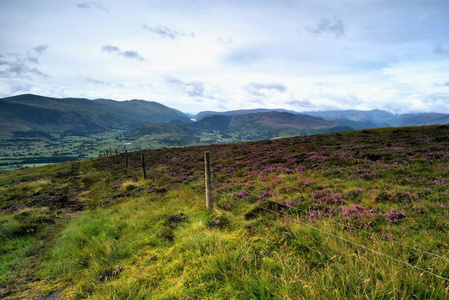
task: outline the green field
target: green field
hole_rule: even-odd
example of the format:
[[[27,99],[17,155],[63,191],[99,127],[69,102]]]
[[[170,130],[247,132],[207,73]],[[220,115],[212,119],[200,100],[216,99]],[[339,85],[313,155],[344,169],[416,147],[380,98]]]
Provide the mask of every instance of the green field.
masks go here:
[[[148,178],[142,179],[141,152],[129,153],[129,169],[124,170],[124,155],[79,161],[0,174],[0,299],[30,299],[49,296],[67,299],[447,299],[449,295],[449,194],[449,126],[431,126],[368,130],[254,142],[144,151]],[[205,208],[203,153],[211,150],[212,159],[214,211]]]
[[[39,136],[35,137],[0,137],[0,172],[10,171],[36,167],[60,162],[96,158],[100,155],[104,155],[106,151],[112,150],[114,155],[116,150],[121,153],[126,150],[131,151],[144,148],[139,147],[149,148],[147,144],[141,145],[136,145],[132,142],[131,145],[124,145],[128,142],[125,137],[126,130],[113,130],[101,133],[84,135],[57,133],[50,133],[51,138]]]

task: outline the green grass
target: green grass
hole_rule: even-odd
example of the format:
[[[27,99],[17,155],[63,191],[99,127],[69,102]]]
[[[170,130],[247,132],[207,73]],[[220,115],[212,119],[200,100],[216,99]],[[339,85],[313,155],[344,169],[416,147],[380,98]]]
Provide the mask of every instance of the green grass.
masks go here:
[[[208,299],[448,299],[449,282],[409,266],[415,266],[444,277],[449,277],[449,261],[413,249],[419,248],[445,257],[449,257],[449,209],[447,186],[449,178],[448,127],[425,127],[401,130],[388,129],[237,144],[146,151],[148,179],[141,179],[140,152],[129,153],[130,168],[124,171],[122,154],[117,164],[112,157],[50,166],[0,175],[0,295],[7,299],[31,299],[59,291],[62,299]],[[212,150],[215,209],[209,212],[205,207],[203,180],[203,153]],[[368,211],[350,216],[344,212],[355,205]],[[394,223],[389,216],[392,210],[406,213]],[[276,212],[271,212],[258,208],[254,204]]]

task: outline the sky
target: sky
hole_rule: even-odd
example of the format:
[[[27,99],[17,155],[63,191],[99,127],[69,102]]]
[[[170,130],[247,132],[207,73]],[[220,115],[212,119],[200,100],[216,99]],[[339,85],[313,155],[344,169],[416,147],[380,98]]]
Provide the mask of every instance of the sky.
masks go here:
[[[282,108],[301,112],[306,111],[358,109],[362,110],[381,109],[396,113],[431,112],[449,113],[449,0],[316,0],[135,0],[131,1],[115,0],[94,1],[72,0],[0,0],[0,98],[27,93],[53,97],[104,98],[118,100],[139,99],[155,101],[184,112],[195,113],[206,110],[218,111],[259,108]]]

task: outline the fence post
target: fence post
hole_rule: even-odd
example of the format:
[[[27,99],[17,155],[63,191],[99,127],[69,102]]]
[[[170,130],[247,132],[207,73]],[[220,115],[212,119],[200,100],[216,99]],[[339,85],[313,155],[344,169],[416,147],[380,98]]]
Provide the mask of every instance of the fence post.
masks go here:
[[[112,149],[110,147],[109,152],[111,158],[112,156]]]
[[[119,150],[115,149],[115,160],[116,164],[118,161],[118,151]]]
[[[126,149],[125,152],[125,169],[128,169],[128,153]]]
[[[143,178],[146,179],[146,174],[145,159],[143,151],[141,155],[142,163],[142,168],[143,174]]]
[[[211,177],[211,164],[210,153],[211,152],[207,151],[204,153],[205,167],[205,180],[206,200],[206,205],[208,209],[212,210],[213,208],[212,188]]]

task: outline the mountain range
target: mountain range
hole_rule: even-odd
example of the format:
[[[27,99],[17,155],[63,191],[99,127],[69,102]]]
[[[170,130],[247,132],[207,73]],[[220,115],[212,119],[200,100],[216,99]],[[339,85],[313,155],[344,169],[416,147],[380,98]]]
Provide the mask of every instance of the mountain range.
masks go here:
[[[102,132],[114,129],[123,129],[130,130],[126,137],[130,139],[138,139],[146,135],[162,137],[181,135],[186,142],[193,143],[192,136],[196,134],[203,135],[208,132],[218,132],[222,135],[247,140],[272,138],[286,136],[333,132],[337,131],[380,127],[403,126],[413,126],[449,123],[449,115],[438,113],[396,114],[380,110],[362,111],[358,110],[298,112],[281,109],[263,109],[237,110],[221,112],[203,111],[192,117],[177,110],[152,101],[137,100],[117,101],[106,99],[100,99],[92,100],[80,98],[66,98],[60,99],[27,94],[0,99],[0,136],[12,136],[30,132],[71,132],[75,134],[86,134]]]
[[[207,111],[198,113],[195,118],[199,120],[211,115],[234,116],[257,112],[266,112],[275,111],[312,116],[320,118],[342,126],[350,127],[353,129],[361,129],[387,127],[420,126],[438,124],[449,124],[449,114],[437,113],[396,114],[381,110],[372,110],[368,111],[356,110],[328,111],[313,111],[299,112],[289,111],[282,109],[255,109],[253,110],[237,110],[221,112],[215,112]]]
[[[352,130],[352,128],[343,126],[317,117],[299,114],[294,114],[287,112],[267,111],[247,114],[225,115],[214,115],[206,117],[198,121],[187,124],[144,123],[128,133],[126,137],[131,140],[150,139],[174,146],[200,144],[201,142],[214,143],[237,141],[269,139],[274,138],[292,136],[298,136]]]
[[[357,110],[347,110],[345,111],[329,111],[307,112],[309,115],[323,118],[323,119],[346,125],[357,129],[381,127],[392,127],[413,126],[417,126],[437,124],[449,124],[449,114],[435,113],[398,114],[393,114],[389,112],[380,110],[363,111]],[[353,123],[348,123],[349,121]]]
[[[76,98],[69,98],[59,99],[28,94],[0,99],[0,136],[10,135],[15,132],[42,131],[55,132],[60,131],[71,131],[77,133],[95,133],[120,128],[131,128],[146,122],[173,122],[186,123],[190,122],[189,118],[181,112],[158,103],[140,100],[116,101],[105,99],[92,100]]]

